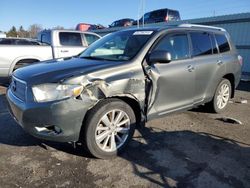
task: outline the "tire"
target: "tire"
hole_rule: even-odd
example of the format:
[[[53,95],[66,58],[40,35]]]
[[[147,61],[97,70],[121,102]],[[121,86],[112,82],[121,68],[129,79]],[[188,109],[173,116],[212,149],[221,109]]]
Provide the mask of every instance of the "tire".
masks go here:
[[[231,98],[232,88],[230,81],[227,79],[222,79],[217,88],[212,101],[208,103],[207,108],[208,106],[209,111],[216,113],[220,113],[224,111],[225,110],[227,105],[228,105],[229,99]]]
[[[83,124],[83,128],[84,132],[83,137],[83,143],[90,154],[97,158],[106,159],[116,156],[123,151],[126,146],[131,139],[134,133],[136,124],[136,120],[134,112],[132,108],[126,103],[119,99],[108,99],[98,103],[97,105],[88,112],[86,120]]]

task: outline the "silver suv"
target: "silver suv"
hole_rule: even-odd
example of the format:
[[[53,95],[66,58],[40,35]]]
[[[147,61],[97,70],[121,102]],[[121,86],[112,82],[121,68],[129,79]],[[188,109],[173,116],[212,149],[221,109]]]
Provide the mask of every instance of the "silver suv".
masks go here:
[[[106,36],[94,43],[79,56],[63,60],[52,60],[21,68],[15,71],[7,95],[11,112],[18,123],[30,134],[39,138],[62,142],[83,142],[90,153],[99,158],[108,158],[115,155],[123,150],[133,135],[136,126],[154,118],[157,118],[170,113],[190,109],[196,106],[206,104],[213,112],[222,112],[226,107],[230,98],[234,97],[234,91],[240,80],[242,59],[238,54],[227,32],[221,28],[195,25],[182,25],[168,28],[150,28],[123,30]]]

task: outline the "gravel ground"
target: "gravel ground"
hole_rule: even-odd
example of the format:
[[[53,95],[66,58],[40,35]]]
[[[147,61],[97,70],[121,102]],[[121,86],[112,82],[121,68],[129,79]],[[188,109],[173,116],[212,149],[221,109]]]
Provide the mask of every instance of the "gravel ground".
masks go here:
[[[5,87],[0,87],[0,187],[104,187],[200,187],[204,188],[227,187],[250,187],[250,82],[241,83],[237,91],[235,99],[230,103],[226,112],[222,114],[210,114],[205,112],[200,108],[190,111],[178,114],[169,115],[168,117],[148,122],[146,128],[140,128],[136,133],[126,152],[114,159],[110,160],[105,160],[93,159],[85,153],[80,145],[75,149],[69,144],[46,142],[34,138],[27,134],[13,121],[6,108],[5,91]],[[221,117],[232,117],[241,121],[243,125],[227,123],[220,120]],[[247,100],[247,104],[239,102]]]

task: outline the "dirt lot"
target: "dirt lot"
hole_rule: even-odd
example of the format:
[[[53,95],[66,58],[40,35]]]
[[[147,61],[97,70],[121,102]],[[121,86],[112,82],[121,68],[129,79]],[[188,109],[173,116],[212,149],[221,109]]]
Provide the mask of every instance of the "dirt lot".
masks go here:
[[[235,99],[230,103],[227,111],[222,114],[211,114],[203,112],[201,108],[183,113],[171,115],[165,118],[153,121],[147,123],[147,127],[139,130],[125,153],[115,159],[109,160],[103,160],[93,159],[84,152],[79,145],[76,150],[70,144],[61,144],[41,141],[26,134],[13,120],[7,111],[5,97],[5,88],[0,87],[0,187],[200,187],[204,188],[217,187],[237,187],[241,188],[246,187],[250,187],[250,83],[242,83],[237,91]],[[216,119],[225,116],[236,118],[242,122],[242,125],[226,123]],[[238,103],[243,100],[248,100],[247,104]]]

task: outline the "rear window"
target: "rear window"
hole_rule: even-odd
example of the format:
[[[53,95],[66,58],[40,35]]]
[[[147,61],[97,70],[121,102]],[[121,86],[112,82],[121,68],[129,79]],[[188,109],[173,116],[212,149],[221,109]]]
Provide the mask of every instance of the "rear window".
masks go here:
[[[229,43],[225,35],[223,35],[215,34],[215,36],[219,49],[220,53],[226,52],[231,50],[230,49]]]
[[[212,47],[210,37],[211,36],[207,33],[190,33],[193,48],[192,55],[194,56],[209,55],[213,53],[212,51]]]
[[[82,41],[81,34],[79,33],[62,32],[61,32],[60,31],[59,36],[60,44],[64,46],[82,46]]]
[[[94,42],[99,39],[99,37],[95,35],[89,34],[83,34],[85,35],[85,39],[86,39],[88,45],[92,44]]]
[[[45,32],[47,33],[41,33],[40,40],[40,42],[50,45],[51,45],[51,33],[49,32]]]

